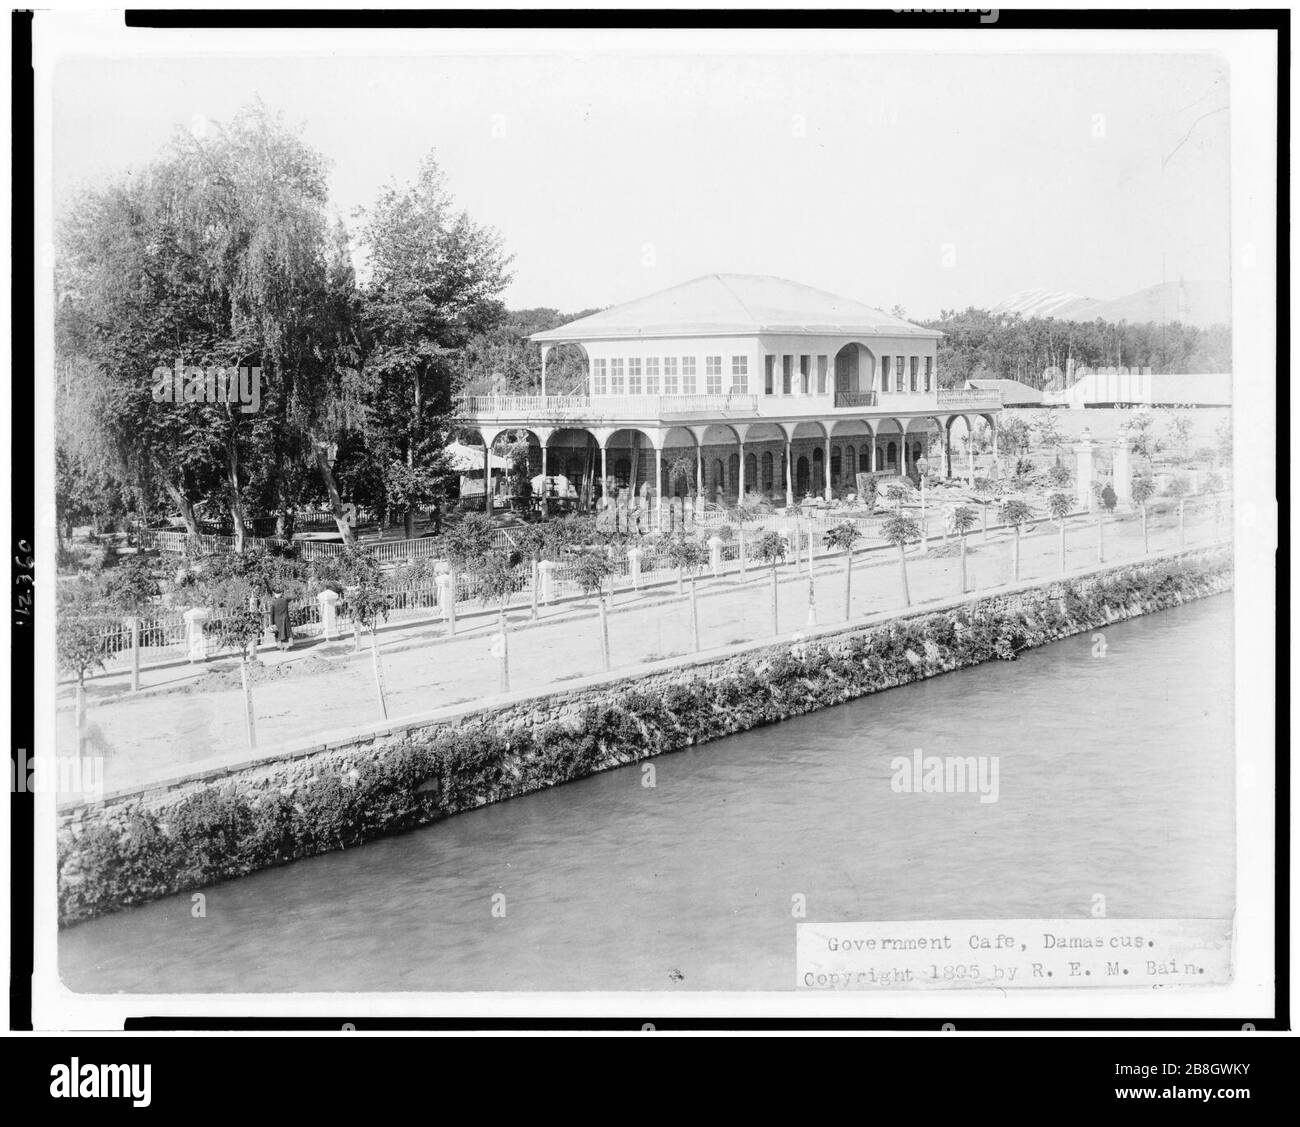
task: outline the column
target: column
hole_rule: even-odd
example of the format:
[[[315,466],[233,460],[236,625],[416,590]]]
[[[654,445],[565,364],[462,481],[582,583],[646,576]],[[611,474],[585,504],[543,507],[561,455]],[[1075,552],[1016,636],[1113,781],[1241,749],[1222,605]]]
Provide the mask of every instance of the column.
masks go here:
[[[601,484],[602,504],[607,504],[609,499],[607,460],[607,450],[604,443],[601,444]]]
[[[829,503],[833,498],[833,492],[831,478],[831,449],[830,426],[823,424],[826,432],[825,443],[824,472],[824,498]]]
[[[992,461],[993,471],[990,476],[996,477],[999,463],[999,455],[997,437],[998,437],[997,428],[996,416],[992,416],[990,420],[992,443]]]
[[[794,503],[792,443],[790,439],[787,439],[785,456],[786,476],[786,504],[787,508],[792,507]]]
[[[737,497],[738,503],[743,502],[745,494],[745,452],[743,440],[738,445],[739,452],[738,467],[738,482]]]
[[[546,364],[548,348],[542,345],[541,352],[541,395],[544,399],[546,395]]]
[[[490,517],[492,513],[491,482],[491,442],[486,441],[485,436],[484,473],[485,503],[484,513]]]
[[[697,489],[697,511],[702,509],[704,498],[703,462],[702,447],[702,438],[697,438],[697,479],[696,483]]]
[[[869,472],[875,473],[877,467],[877,438],[876,433],[872,432],[870,436],[869,455]]]
[[[1129,442],[1122,438],[1115,441],[1113,447],[1113,467],[1112,474],[1113,486],[1118,503],[1127,507],[1132,504],[1132,478]]]
[[[544,479],[547,475],[547,446],[545,441],[542,441],[540,445],[541,451],[541,474]]]
[[[655,514],[656,528],[662,531],[662,504],[663,482],[662,449],[656,445],[655,452],[656,478],[655,499],[656,510]]]
[[[900,437],[900,459],[899,466],[901,475],[906,477],[908,472],[906,422],[904,421],[900,424],[903,428]]]
[[[1093,455],[1095,447],[1091,437],[1090,429],[1085,427],[1080,437],[1080,441],[1072,446],[1076,456],[1076,499],[1080,505],[1091,510],[1094,506],[1092,487],[1094,476],[1094,466]]]
[[[974,436],[973,427],[969,419],[963,416],[967,426],[968,440],[968,483],[970,487],[974,488],[975,472]]]

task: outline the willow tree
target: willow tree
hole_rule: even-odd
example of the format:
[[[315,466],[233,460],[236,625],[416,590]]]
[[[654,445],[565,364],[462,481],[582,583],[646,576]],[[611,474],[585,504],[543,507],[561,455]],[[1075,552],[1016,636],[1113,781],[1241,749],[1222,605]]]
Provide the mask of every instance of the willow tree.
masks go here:
[[[456,206],[433,155],[424,160],[412,184],[388,184],[365,214],[360,236],[368,272],[361,288],[361,312],[367,352],[365,418],[367,438],[382,466],[390,506],[404,512],[407,538],[414,537],[415,512],[438,498],[449,470],[445,458],[458,356],[472,338],[499,322],[504,311],[499,298],[512,277],[499,234],[477,223]]]
[[[96,436],[132,480],[153,479],[167,493],[194,533],[196,503],[219,498],[229,512],[241,550],[252,477],[259,475],[280,511],[292,504],[304,459],[301,404],[311,403],[319,414],[338,333],[321,325],[328,290],[325,161],[258,104],[241,112],[225,127],[177,133],[169,148],[144,170],[75,199],[60,227],[57,262],[60,356],[80,356],[96,370],[76,391],[94,405]]]

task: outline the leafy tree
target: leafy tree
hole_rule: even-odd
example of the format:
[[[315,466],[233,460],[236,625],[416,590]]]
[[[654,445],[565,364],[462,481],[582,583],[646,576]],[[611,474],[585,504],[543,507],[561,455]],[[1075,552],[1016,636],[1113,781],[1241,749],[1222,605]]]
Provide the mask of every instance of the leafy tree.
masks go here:
[[[843,551],[845,560],[845,621],[851,619],[851,594],[852,554],[855,543],[861,538],[862,532],[853,521],[844,521],[830,528],[824,533],[823,540],[827,549]]]
[[[1186,547],[1185,524],[1185,500],[1191,489],[1190,483],[1185,475],[1177,475],[1171,479],[1166,488],[1166,494],[1176,499],[1178,508],[1178,516],[1180,549]]]
[[[1057,522],[1059,537],[1059,565],[1062,575],[1066,569],[1065,521],[1074,505],[1071,499],[1066,493],[1056,492],[1049,495],[1047,499],[1048,512],[1051,518]]]
[[[607,556],[598,552],[585,552],[577,557],[572,566],[572,574],[575,581],[588,599],[593,595],[600,592],[606,580],[612,576],[613,567]],[[604,670],[608,673],[611,664],[607,614],[604,598],[597,599],[600,622],[602,661]]]
[[[496,549],[483,555],[474,563],[473,572],[480,594],[480,602],[485,606],[496,604],[498,611],[498,640],[500,648],[500,692],[509,692],[509,669],[506,609],[518,583],[517,569],[510,553]]]
[[[756,556],[769,565],[771,577],[771,619],[773,635],[778,635],[778,577],[777,568],[787,555],[788,547],[786,538],[776,531],[768,531],[761,535],[755,547]]]
[[[1148,519],[1148,503],[1155,493],[1155,484],[1151,477],[1143,475],[1134,478],[1131,488],[1133,502],[1138,505],[1140,514],[1143,542],[1143,554],[1149,554]]]
[[[670,564],[677,569],[678,594],[682,593],[683,572],[689,572],[691,581],[690,594],[691,626],[694,650],[699,651],[698,609],[696,584],[699,572],[707,565],[708,553],[704,545],[697,540],[688,538],[683,535],[673,537],[667,544],[666,553]]]
[[[1020,539],[1022,526],[1032,519],[1032,512],[1027,504],[1019,500],[1012,499],[1002,503],[999,509],[999,518],[1002,523],[1012,527],[1013,536],[1012,582],[1018,582],[1020,575]]]
[[[457,211],[441,170],[432,155],[425,159],[412,185],[387,185],[366,215],[360,238],[368,257],[369,275],[361,290],[361,316],[369,346],[366,362],[365,430],[384,468],[384,478],[391,506],[406,511],[406,535],[413,538],[416,509],[437,500],[449,471],[444,452],[450,433],[450,412],[460,353],[470,339],[498,322],[504,312],[498,299],[511,277],[498,233],[474,223],[464,211]]]
[[[959,538],[960,567],[961,581],[961,590],[964,595],[968,589],[967,574],[967,533],[973,526],[976,520],[976,514],[970,507],[962,505],[956,508],[952,515],[952,526]]]
[[[904,606],[911,606],[906,567],[905,546],[908,541],[920,539],[920,528],[918,522],[912,518],[905,516],[899,512],[889,517],[881,526],[880,535],[882,539],[898,548]]]

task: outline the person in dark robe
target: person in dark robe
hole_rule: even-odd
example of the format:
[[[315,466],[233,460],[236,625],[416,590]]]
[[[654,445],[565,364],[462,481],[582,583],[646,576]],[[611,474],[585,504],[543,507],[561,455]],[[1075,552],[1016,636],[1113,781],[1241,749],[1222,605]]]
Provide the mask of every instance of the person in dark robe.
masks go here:
[[[270,607],[271,620],[274,629],[277,646],[282,651],[290,648],[292,643],[292,628],[290,620],[290,612],[289,601],[282,591],[274,591]]]

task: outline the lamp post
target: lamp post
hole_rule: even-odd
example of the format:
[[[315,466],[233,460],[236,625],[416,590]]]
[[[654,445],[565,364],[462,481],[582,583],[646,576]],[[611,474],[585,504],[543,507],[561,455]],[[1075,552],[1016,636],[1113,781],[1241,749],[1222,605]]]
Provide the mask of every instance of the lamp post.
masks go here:
[[[920,483],[921,523],[921,552],[925,553],[928,549],[928,544],[926,524],[926,489],[929,463],[924,453],[916,462]]]

